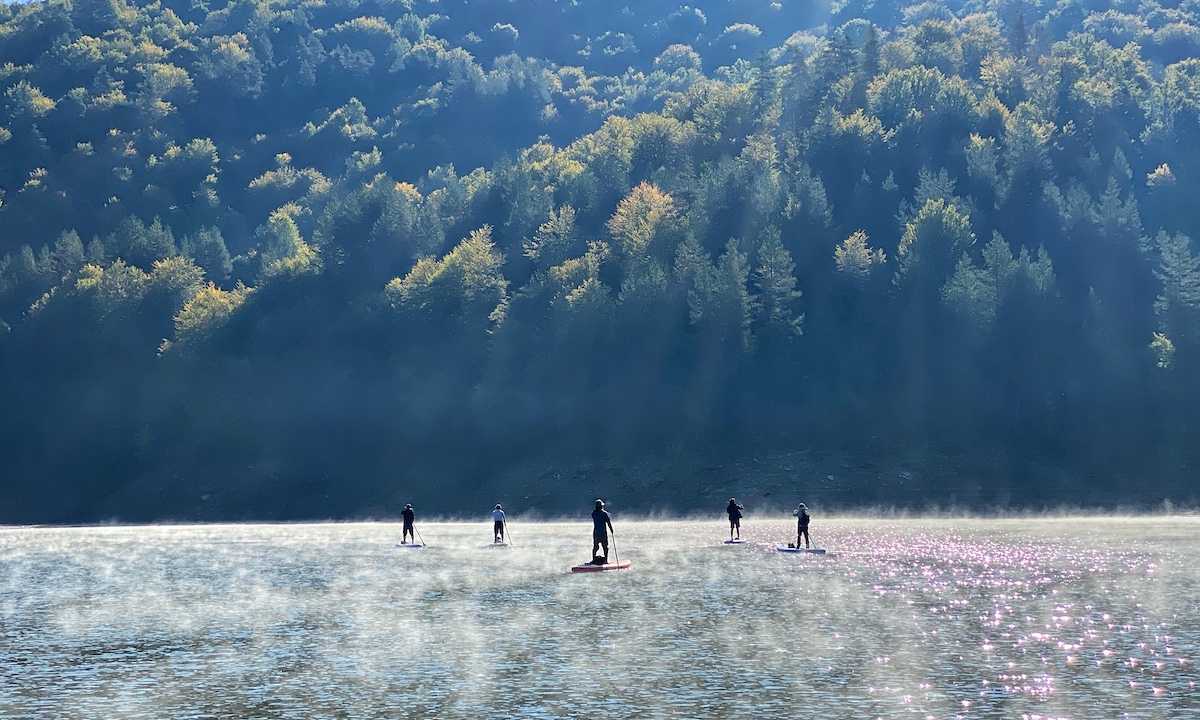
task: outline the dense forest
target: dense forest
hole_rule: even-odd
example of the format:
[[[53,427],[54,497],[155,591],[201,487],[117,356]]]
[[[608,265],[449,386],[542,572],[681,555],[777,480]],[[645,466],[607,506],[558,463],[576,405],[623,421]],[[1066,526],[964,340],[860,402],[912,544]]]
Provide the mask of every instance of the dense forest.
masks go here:
[[[1200,1],[933,0],[905,6],[865,0],[706,0],[696,5],[571,0],[45,0],[0,8],[0,522],[384,516],[416,498],[425,512],[468,513],[503,498],[513,511],[568,512],[601,494],[632,510],[718,508],[728,493],[853,504],[1049,506],[1195,502],[1200,430],[1200,212]]]

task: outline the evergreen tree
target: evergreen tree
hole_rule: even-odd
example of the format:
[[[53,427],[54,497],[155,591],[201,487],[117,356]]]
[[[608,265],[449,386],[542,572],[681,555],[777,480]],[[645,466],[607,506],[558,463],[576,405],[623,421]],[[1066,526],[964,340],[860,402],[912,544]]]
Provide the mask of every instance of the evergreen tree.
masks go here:
[[[1025,57],[1028,45],[1028,31],[1026,25],[1024,7],[1018,6],[1009,29],[1009,41],[1013,54],[1018,57]]]
[[[801,335],[803,315],[796,315],[793,310],[794,301],[803,294],[796,290],[795,265],[791,255],[783,245],[777,228],[771,227],[764,232],[764,238],[757,252],[757,264],[753,273],[756,287],[759,291],[760,322],[767,332],[776,336]]]
[[[569,258],[574,248],[576,232],[575,224],[576,213],[570,205],[564,205],[556,211],[551,211],[548,220],[540,225],[533,239],[525,241],[523,245],[525,255],[535,262],[539,269],[545,269],[558,264]]]
[[[982,250],[984,265],[978,268],[964,252],[953,273],[942,290],[942,299],[946,305],[984,331],[989,330],[996,319],[1001,306],[1010,296],[1015,288],[1022,265],[1013,254],[1007,242],[997,233]]]
[[[781,120],[783,128],[792,133],[798,133],[808,125],[816,114],[817,106],[812,100],[815,83],[806,58],[797,48],[793,48],[785,72],[781,90]]]
[[[176,252],[173,230],[157,216],[149,226],[144,225],[138,217],[132,215],[125,218],[114,233],[107,238],[105,245],[112,249],[112,254],[139,268],[149,269],[155,260],[173,256]]]
[[[1176,343],[1186,345],[1192,353],[1200,346],[1200,258],[1191,250],[1191,240],[1187,236],[1160,231],[1156,239],[1159,262],[1154,274],[1161,284],[1161,290],[1154,304],[1160,332]]]
[[[815,77],[819,90],[822,94],[829,91],[837,81],[853,73],[858,64],[857,50],[847,31],[843,31],[828,41],[816,59]]]
[[[233,268],[232,260],[224,239],[219,228],[215,227],[204,227],[193,234],[185,237],[181,244],[181,254],[194,259],[206,272],[212,278],[223,279],[231,273]]]
[[[879,74],[881,67],[880,41],[878,29],[874,23],[869,23],[864,39],[861,55],[860,72],[864,80],[869,83],[873,78]]]
[[[704,327],[714,341],[719,342],[729,338],[737,338],[741,347],[747,351],[751,343],[750,327],[752,319],[753,299],[747,288],[749,273],[746,254],[740,252],[737,241],[731,238],[715,267],[706,268],[698,280],[696,289],[689,294],[689,310],[692,323]]]
[[[755,115],[760,118],[767,118],[776,102],[777,86],[774,70],[771,66],[767,54],[761,51],[755,56],[753,76],[751,82],[754,99],[754,107]]]
[[[79,270],[87,261],[86,253],[83,243],[75,230],[63,232],[55,243],[53,255],[54,259],[55,272],[61,276]]]

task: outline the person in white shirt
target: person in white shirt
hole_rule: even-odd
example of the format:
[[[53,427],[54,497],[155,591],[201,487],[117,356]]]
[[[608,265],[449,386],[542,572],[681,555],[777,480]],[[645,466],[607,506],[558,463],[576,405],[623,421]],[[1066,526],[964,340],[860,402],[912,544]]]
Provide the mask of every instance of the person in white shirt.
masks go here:
[[[504,539],[505,515],[501,504],[497,504],[492,512],[494,523],[494,543],[502,543]]]

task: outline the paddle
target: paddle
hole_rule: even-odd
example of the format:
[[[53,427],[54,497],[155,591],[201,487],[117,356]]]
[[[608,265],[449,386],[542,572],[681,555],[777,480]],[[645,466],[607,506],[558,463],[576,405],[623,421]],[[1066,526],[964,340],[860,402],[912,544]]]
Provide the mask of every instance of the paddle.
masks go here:
[[[615,534],[615,530],[611,531],[612,543],[613,547],[614,561],[619,565],[619,555],[617,550],[617,546]],[[621,569],[619,566],[617,570]]]
[[[515,547],[512,541],[510,533],[505,518],[502,522],[503,527],[505,536],[508,541],[508,545],[511,547]]]
[[[427,547],[427,546],[420,534],[419,531],[415,531],[415,525],[413,529],[417,537],[420,541],[422,547]]]

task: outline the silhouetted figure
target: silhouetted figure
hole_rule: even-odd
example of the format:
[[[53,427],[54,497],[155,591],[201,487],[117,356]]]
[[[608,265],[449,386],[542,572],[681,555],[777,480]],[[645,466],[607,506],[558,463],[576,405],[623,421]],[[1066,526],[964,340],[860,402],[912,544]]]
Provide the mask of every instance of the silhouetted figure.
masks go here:
[[[612,530],[612,525],[609,513],[604,510],[604,502],[598,498],[595,502],[595,508],[591,514],[594,526],[593,531],[593,548],[592,553],[593,557],[592,564],[607,564],[608,546],[608,532]],[[597,551],[603,547],[603,555],[598,555]]]
[[[811,547],[809,535],[809,531],[810,515],[806,506],[804,503],[800,503],[793,514],[798,519],[798,523],[796,547],[800,547],[801,538],[803,537],[805,543],[804,547],[807,548]]]
[[[411,542],[415,544],[416,540],[413,524],[415,517],[415,513],[411,504],[406,504],[402,513],[403,521],[403,527],[402,542],[409,542],[408,538],[412,537]]]
[[[492,512],[494,523],[494,542],[499,543],[503,542],[504,538],[505,514],[501,504],[497,504]]]
[[[727,512],[729,516],[730,526],[730,539],[734,540],[735,529],[737,534],[737,539],[740,539],[740,519],[743,517],[741,511],[744,507],[736,502],[735,498],[731,497],[727,508]]]

